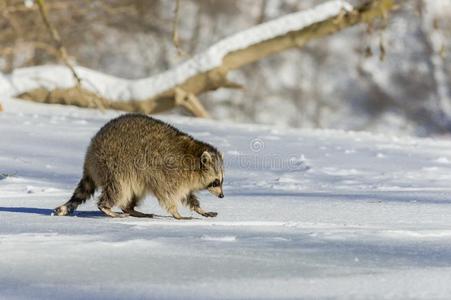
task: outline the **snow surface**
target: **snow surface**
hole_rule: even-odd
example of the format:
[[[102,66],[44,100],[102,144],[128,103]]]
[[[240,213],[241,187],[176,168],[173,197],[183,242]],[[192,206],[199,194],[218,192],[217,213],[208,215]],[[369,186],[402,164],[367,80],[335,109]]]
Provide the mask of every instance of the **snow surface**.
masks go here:
[[[84,87],[112,100],[143,100],[154,96],[184,82],[193,75],[209,70],[221,65],[224,57],[229,53],[245,48],[253,44],[270,39],[288,32],[299,30],[332,17],[337,16],[343,11],[352,11],[353,7],[345,1],[339,0],[334,0],[316,6],[312,8],[284,16],[237,33],[220,41],[201,53],[186,61],[175,68],[148,78],[133,80],[121,79],[79,66],[75,68],[82,79]],[[15,69],[11,75],[0,75],[0,95],[14,96],[26,91],[36,88],[43,87],[50,89],[57,88],[68,88],[76,85],[73,77],[67,67],[51,65]]]
[[[169,122],[198,138],[218,146],[226,154],[225,199],[218,199],[201,192],[201,204],[206,209],[219,212],[218,218],[177,221],[167,217],[153,198],[147,199],[140,210],[163,215],[154,219],[113,219],[101,216],[92,200],[80,208],[74,217],[51,217],[52,209],[67,200],[79,178],[85,149],[92,135],[117,112],[102,113],[91,110],[2,99],[6,111],[0,114],[0,294],[2,299],[86,299],[90,298],[107,299],[188,299],[351,298],[426,299],[451,297],[451,142],[407,138],[328,130],[282,130],[277,128],[230,124],[179,117],[163,117]]]

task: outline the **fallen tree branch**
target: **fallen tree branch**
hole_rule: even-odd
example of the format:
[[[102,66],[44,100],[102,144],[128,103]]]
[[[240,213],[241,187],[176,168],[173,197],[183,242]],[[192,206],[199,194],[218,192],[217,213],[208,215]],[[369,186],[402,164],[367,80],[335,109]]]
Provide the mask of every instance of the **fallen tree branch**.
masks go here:
[[[67,88],[65,89],[58,88],[50,90],[45,88],[38,88],[21,94],[20,98],[27,100],[30,100],[43,103],[54,104],[62,104],[78,106],[80,107],[97,108],[100,106],[94,102],[101,102],[101,107],[107,107],[109,103],[108,99],[103,98],[92,92],[78,86],[78,87]]]
[[[136,111],[148,113],[160,113],[174,108],[178,106],[183,106],[197,116],[202,116],[206,115],[202,106],[195,96],[210,91],[225,87],[240,88],[238,84],[232,83],[226,78],[229,72],[290,48],[302,47],[311,40],[321,38],[360,23],[368,23],[379,17],[386,18],[389,12],[394,9],[396,5],[395,0],[368,0],[355,7],[343,1],[331,1],[306,11],[293,14],[262,24],[217,43],[205,52],[196,56],[174,69],[160,75],[135,82],[128,82],[120,94],[129,93],[129,99],[124,100],[110,99],[103,98],[105,107],[127,111]],[[66,104],[66,103],[48,93],[46,100],[38,99],[33,91],[28,91],[26,95],[22,94],[20,97],[39,101]],[[180,90],[191,98],[189,106],[186,101],[180,101]],[[142,97],[141,92],[135,92],[153,85],[147,97]],[[281,25],[289,28],[287,31],[280,30]],[[245,44],[233,45],[238,41],[242,42],[244,40]],[[89,103],[81,104],[79,106],[89,106]],[[218,51],[222,55],[215,55]],[[140,94],[139,98],[134,94]]]
[[[192,112],[197,117],[208,117],[209,115],[195,95],[191,93],[188,93],[180,88],[176,88],[175,91],[175,97],[176,105],[185,107],[187,109]]]

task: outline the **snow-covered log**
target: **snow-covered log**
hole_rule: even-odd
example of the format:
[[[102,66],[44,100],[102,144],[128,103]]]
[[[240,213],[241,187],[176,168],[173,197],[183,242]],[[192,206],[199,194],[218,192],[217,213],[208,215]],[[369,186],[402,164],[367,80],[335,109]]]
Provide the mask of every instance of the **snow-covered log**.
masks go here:
[[[376,0],[360,1],[355,7],[345,1],[335,0],[264,23],[226,38],[213,45],[204,52],[197,55],[171,70],[148,78],[137,80],[120,79],[80,67],[75,68],[82,79],[82,90],[74,90],[75,83],[71,71],[64,67],[46,66],[28,68],[15,70],[12,74],[0,79],[0,94],[7,94],[42,102],[88,106],[94,102],[88,100],[95,96],[107,108],[150,113],[157,113],[169,110],[178,106],[183,106],[197,116],[207,116],[207,113],[195,95],[221,88],[236,88],[241,86],[226,79],[229,72],[273,54],[295,47],[301,47],[311,40],[323,37],[359,23],[369,22],[378,17],[384,16],[395,7],[395,0]]]

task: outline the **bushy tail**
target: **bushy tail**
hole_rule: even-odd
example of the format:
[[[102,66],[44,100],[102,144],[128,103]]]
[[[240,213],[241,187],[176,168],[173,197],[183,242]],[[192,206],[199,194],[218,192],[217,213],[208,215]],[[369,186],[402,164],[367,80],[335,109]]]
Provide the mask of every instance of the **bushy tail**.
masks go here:
[[[90,176],[84,175],[77,186],[72,196],[69,201],[62,205],[54,209],[54,214],[60,216],[68,215],[74,212],[77,207],[84,202],[94,194],[96,187],[94,182]]]

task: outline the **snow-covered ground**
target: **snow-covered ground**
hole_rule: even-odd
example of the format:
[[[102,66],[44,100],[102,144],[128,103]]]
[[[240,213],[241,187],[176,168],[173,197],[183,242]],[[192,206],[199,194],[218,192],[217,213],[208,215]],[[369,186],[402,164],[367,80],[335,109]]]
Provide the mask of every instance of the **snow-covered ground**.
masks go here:
[[[219,212],[218,218],[177,221],[167,217],[151,219],[113,219],[102,216],[91,199],[72,217],[51,217],[52,209],[67,200],[80,176],[84,152],[90,138],[105,122],[120,113],[112,112],[102,113],[90,110],[1,99],[6,112],[0,113],[0,253],[0,299],[88,299],[119,299],[286,298],[425,298],[451,298],[451,142],[334,131],[281,130],[276,128],[229,124],[179,117],[163,117],[169,122],[198,138],[214,144],[224,152],[226,161],[225,199],[217,199],[205,193],[201,194],[203,208]],[[154,199],[149,198],[140,210],[165,215]]]

